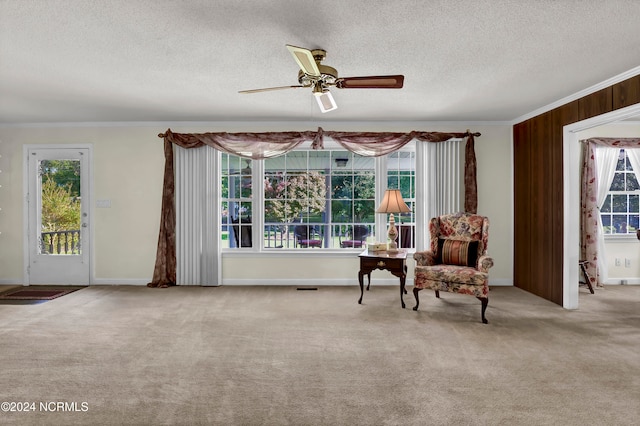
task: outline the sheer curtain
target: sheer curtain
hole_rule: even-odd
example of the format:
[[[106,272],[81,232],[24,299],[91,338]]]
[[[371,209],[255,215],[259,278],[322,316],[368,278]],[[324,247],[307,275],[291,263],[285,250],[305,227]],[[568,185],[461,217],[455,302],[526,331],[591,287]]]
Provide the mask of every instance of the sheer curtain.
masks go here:
[[[633,170],[638,178],[638,181],[640,181],[640,149],[626,148],[628,149],[625,149],[626,152]]]
[[[595,146],[595,161],[597,176],[596,186],[597,190],[597,199],[598,213],[601,209],[605,201],[615,175],[616,167],[621,149],[602,146]],[[606,281],[608,274],[602,219],[599,213],[596,216],[598,226],[597,229],[597,247],[600,254],[597,258],[597,264],[601,282]]]

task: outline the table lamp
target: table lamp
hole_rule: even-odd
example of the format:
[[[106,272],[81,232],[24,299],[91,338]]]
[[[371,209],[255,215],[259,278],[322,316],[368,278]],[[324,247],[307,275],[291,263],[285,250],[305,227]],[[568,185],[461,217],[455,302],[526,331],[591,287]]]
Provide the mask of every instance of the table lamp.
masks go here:
[[[403,213],[411,211],[404,201],[399,189],[386,189],[382,202],[376,211],[376,213],[390,213],[389,227],[388,230],[389,246],[387,251],[392,254],[398,252],[396,240],[398,236],[398,232],[395,226],[394,213]]]

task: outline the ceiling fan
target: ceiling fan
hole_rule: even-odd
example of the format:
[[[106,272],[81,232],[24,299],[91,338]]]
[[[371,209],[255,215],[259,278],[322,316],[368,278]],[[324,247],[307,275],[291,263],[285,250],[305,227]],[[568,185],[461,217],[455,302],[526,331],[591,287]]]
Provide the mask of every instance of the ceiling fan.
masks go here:
[[[328,88],[334,86],[340,89],[398,89],[403,87],[404,75],[353,77],[339,78],[335,68],[320,63],[326,56],[326,51],[322,49],[315,49],[311,50],[290,45],[286,45],[300,68],[298,75],[299,85],[282,86],[239,91],[244,94],[295,88],[311,88],[322,113],[334,110],[338,107]]]

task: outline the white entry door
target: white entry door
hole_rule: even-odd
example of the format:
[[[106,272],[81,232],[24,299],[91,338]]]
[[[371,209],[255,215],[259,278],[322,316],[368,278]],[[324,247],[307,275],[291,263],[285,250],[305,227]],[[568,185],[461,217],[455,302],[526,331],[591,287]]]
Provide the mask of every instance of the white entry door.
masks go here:
[[[68,148],[27,148],[28,195],[26,199],[28,204],[28,235],[29,263],[27,268],[28,284],[51,284],[90,285],[90,245],[89,208],[90,204],[89,179],[90,148]]]

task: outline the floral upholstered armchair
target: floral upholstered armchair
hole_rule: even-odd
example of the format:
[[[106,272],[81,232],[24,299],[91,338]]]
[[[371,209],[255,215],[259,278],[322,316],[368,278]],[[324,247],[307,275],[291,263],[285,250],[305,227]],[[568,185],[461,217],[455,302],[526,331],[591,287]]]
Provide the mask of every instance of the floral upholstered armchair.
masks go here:
[[[432,218],[429,225],[431,240],[430,250],[415,253],[414,258],[416,262],[413,292],[416,300],[416,304],[413,310],[417,310],[419,305],[419,291],[423,289],[434,289],[436,297],[440,297],[439,292],[444,291],[471,295],[477,297],[481,302],[481,317],[484,324],[488,323],[485,314],[488,303],[488,271],[493,265],[493,259],[487,255],[489,221],[487,217],[469,213],[456,213]]]

